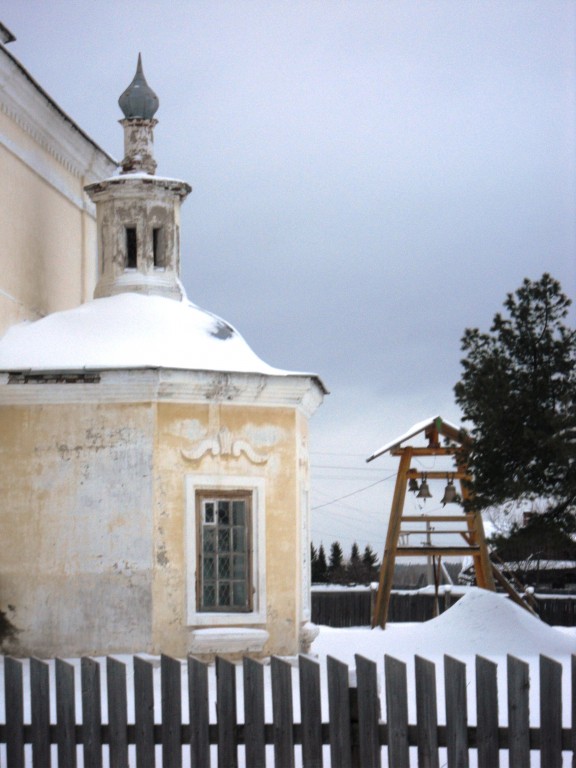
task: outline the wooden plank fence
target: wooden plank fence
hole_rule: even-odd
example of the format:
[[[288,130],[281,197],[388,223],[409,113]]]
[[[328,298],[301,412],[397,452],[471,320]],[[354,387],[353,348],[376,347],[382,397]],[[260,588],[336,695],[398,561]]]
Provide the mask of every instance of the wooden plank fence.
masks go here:
[[[311,619],[315,624],[341,628],[357,626],[370,626],[373,594],[368,586],[365,590],[328,590],[316,589],[312,590]],[[434,618],[436,608],[441,614],[460,599],[461,595],[448,593],[440,594],[437,601],[432,593],[412,592],[391,592],[388,618],[388,622],[423,622]],[[535,594],[538,615],[545,623],[555,626],[576,626],[576,595],[551,597]]]
[[[571,728],[562,728],[562,664],[540,656],[540,728],[529,725],[529,665],[511,656],[507,660],[508,726],[499,725],[496,664],[477,656],[475,664],[477,725],[469,725],[465,664],[450,657],[444,657],[445,724],[439,724],[435,664],[420,657],[415,657],[416,723],[409,723],[407,664],[385,656],[383,701],[387,717],[382,718],[376,663],[356,655],[355,685],[351,687],[349,666],[331,657],[327,661],[328,718],[323,722],[321,699],[321,672],[318,662],[301,655],[298,672],[300,719],[294,722],[292,665],[276,657],[270,660],[272,722],[266,722],[264,664],[245,657],[243,664],[243,719],[237,716],[236,665],[219,657],[216,661],[216,701],[209,702],[209,666],[191,657],[186,660],[188,689],[186,722],[182,716],[182,663],[165,655],[160,658],[160,722],[154,722],[154,662],[133,657],[133,690],[128,690],[126,665],[113,658],[105,659],[106,693],[102,694],[100,662],[83,657],[80,668],[82,718],[76,719],[75,667],[58,659],[55,664],[55,720],[50,719],[50,679],[48,663],[30,658],[29,692],[24,690],[23,662],[7,657],[4,661],[5,724],[0,724],[0,762],[8,768],[19,768],[27,764],[39,768],[76,768],[79,751],[85,768],[122,767],[152,768],[156,765],[178,768],[184,764],[197,768],[236,768],[240,763],[249,767],[308,768],[377,768],[381,766],[439,768],[442,748],[442,766],[468,768],[470,752],[475,749],[479,768],[498,768],[501,751],[507,751],[509,766],[530,766],[530,752],[539,752],[541,768],[576,766],[576,655],[571,659]],[[24,722],[25,703],[30,697],[31,722]],[[134,722],[128,722],[128,698],[133,698]],[[108,720],[103,722],[101,705],[106,695]],[[216,720],[209,719],[215,703]]]

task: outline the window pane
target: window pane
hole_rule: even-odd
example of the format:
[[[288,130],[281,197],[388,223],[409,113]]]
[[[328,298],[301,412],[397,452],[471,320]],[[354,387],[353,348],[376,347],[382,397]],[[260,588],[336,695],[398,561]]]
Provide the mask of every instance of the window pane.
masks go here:
[[[204,607],[211,607],[215,606],[215,587],[210,585],[205,585],[203,591],[203,603]]]
[[[246,607],[246,586],[244,582],[234,582],[233,587],[233,605],[236,607]]]
[[[234,500],[233,503],[233,525],[245,525],[245,500]]]
[[[218,559],[218,573],[219,579],[226,579],[230,577],[230,558],[221,556]]]
[[[245,559],[244,555],[236,555],[233,560],[233,571],[232,575],[234,579],[241,579],[245,577]]]
[[[224,528],[220,527],[218,531],[218,546],[219,552],[224,553],[229,552],[230,548],[230,532],[229,528]]]
[[[245,530],[242,528],[233,528],[233,552],[246,552],[245,535]]]
[[[219,605],[224,606],[230,606],[230,585],[227,583],[221,583],[219,586]]]
[[[218,503],[218,523],[222,525],[229,524],[230,520],[230,501],[220,500]]]
[[[204,580],[209,580],[215,578],[215,562],[214,558],[209,557],[205,557],[203,561],[203,574]]]
[[[205,528],[203,538],[203,549],[204,553],[211,553],[216,551],[216,529],[212,528]]]
[[[214,502],[206,502],[204,509],[204,522],[208,524],[214,523]]]

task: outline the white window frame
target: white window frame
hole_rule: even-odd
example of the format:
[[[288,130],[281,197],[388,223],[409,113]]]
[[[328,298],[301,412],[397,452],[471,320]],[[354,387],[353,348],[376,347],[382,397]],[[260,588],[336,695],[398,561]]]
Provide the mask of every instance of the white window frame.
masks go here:
[[[266,554],[265,525],[265,479],[246,476],[232,476],[188,474],[185,479],[186,487],[186,618],[188,626],[237,626],[266,623],[266,576],[265,572]],[[198,551],[196,509],[197,492],[208,493],[216,495],[220,492],[234,490],[252,492],[251,539],[252,551],[251,576],[252,586],[254,591],[252,599],[252,611],[246,612],[201,612],[197,610],[197,585],[196,572]]]

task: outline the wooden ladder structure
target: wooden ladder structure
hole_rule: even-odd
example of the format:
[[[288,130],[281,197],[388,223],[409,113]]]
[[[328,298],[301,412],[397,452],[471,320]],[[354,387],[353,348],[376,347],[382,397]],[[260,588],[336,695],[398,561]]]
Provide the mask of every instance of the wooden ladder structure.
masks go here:
[[[418,424],[405,435],[388,444],[366,460],[370,461],[387,452],[400,458],[387,533],[371,627],[379,626],[384,628],[386,624],[395,566],[396,557],[427,557],[440,562],[442,557],[473,557],[477,586],[495,592],[495,578],[515,602],[534,612],[490,560],[481,514],[468,504],[465,513],[460,506],[455,514],[403,515],[406,494],[410,480],[444,479],[448,481],[460,480],[460,491],[463,502],[470,501],[470,479],[465,461],[465,447],[469,439],[462,430],[438,417]],[[432,471],[419,471],[411,466],[413,459],[420,457],[451,457],[454,468],[450,470]],[[428,444],[420,447],[401,444],[423,432]],[[425,535],[425,541],[418,547],[403,542],[416,534]],[[455,544],[434,544],[432,540],[440,535],[444,538],[455,536]],[[402,529],[403,523],[421,526],[417,528]],[[442,528],[436,532],[431,524],[440,524]],[[444,446],[440,442],[440,437],[444,438]]]

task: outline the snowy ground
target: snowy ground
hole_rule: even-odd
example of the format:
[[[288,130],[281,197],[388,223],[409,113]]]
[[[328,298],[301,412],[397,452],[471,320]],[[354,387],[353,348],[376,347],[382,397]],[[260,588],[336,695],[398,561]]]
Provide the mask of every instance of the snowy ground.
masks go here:
[[[469,698],[469,723],[475,724],[475,684],[474,657],[480,655],[498,663],[500,700],[500,723],[505,726],[507,718],[506,687],[506,657],[509,653],[530,663],[531,705],[531,726],[537,726],[539,721],[538,686],[538,656],[544,654],[563,664],[563,727],[569,727],[571,716],[570,689],[570,656],[576,653],[576,628],[551,628],[499,595],[473,588],[466,591],[466,596],[437,618],[422,624],[389,624],[385,630],[364,628],[336,629],[321,627],[310,653],[321,663],[323,687],[323,720],[327,721],[328,709],[327,704],[325,666],[327,656],[332,656],[355,668],[355,653],[377,662],[382,689],[384,654],[406,661],[408,669],[410,722],[415,722],[414,678],[414,656],[419,655],[437,663],[438,709],[439,722],[444,722],[443,699],[443,658],[446,653],[466,663]],[[0,722],[5,722],[3,696],[3,664],[0,658]],[[294,665],[294,718],[299,719],[299,704],[297,694],[297,669]],[[242,712],[242,675],[237,676],[238,710]],[[215,702],[215,676],[212,668],[210,678],[210,701]],[[183,712],[187,710],[185,668],[183,664]],[[267,690],[267,719],[271,720],[271,698]],[[159,675],[157,670],[156,703],[160,702]],[[130,657],[117,657],[127,663],[129,673],[132,666]],[[0,748],[0,766],[5,763],[5,753]],[[571,757],[565,753],[564,766],[571,765]],[[329,767],[329,752],[327,748],[325,765]],[[471,766],[475,765],[475,755],[471,751]],[[502,752],[502,768],[508,764]],[[29,718],[29,700],[25,706]],[[160,720],[159,705],[155,716]],[[385,704],[382,700],[382,711],[385,716]],[[79,767],[83,764],[79,750]],[[79,686],[76,700],[80,701]],[[78,667],[79,660],[71,660]],[[271,766],[273,752],[270,747]],[[539,764],[535,757],[533,765]]]

